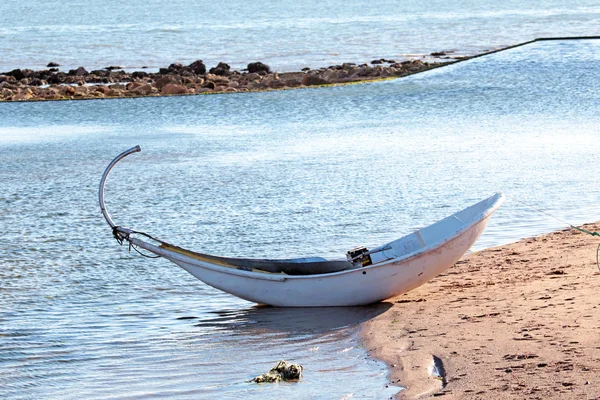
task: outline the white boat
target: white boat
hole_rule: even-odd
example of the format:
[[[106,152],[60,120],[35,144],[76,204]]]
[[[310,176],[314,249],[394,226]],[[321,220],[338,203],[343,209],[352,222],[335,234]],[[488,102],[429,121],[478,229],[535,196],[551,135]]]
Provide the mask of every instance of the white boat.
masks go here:
[[[149,235],[116,225],[105,208],[104,199],[104,188],[106,179],[115,164],[128,155],[142,150],[137,146],[118,155],[107,167],[100,182],[99,201],[101,210],[119,243],[128,242],[132,247],[143,249],[175,263],[206,284],[246,300],[261,304],[285,307],[351,306],[370,304],[405,293],[423,284],[449,268],[466,253],[482,233],[489,219],[504,200],[504,194],[498,193],[435,223],[396,240],[370,250],[363,247],[350,250],[345,259],[333,260],[317,257],[275,260],[219,257],[187,250],[153,238]]]

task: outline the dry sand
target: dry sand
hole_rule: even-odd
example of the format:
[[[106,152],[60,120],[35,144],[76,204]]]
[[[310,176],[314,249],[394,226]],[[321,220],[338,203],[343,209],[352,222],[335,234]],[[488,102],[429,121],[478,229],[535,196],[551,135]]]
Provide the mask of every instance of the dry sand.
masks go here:
[[[600,399],[600,273],[596,265],[596,251],[600,238],[568,229],[467,255],[447,272],[407,294],[388,300],[394,305],[377,317],[365,323],[362,331],[363,341],[372,356],[384,360],[390,367],[390,382],[407,388],[397,398],[424,398],[441,396],[446,399]],[[430,376],[431,364],[435,356],[443,363],[442,379]],[[600,223],[583,226],[590,231],[600,231]]]

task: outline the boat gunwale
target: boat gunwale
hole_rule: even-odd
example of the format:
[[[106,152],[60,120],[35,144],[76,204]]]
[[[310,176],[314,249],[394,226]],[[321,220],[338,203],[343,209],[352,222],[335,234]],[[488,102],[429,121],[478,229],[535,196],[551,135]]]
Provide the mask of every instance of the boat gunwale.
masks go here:
[[[490,217],[500,206],[506,197],[503,193],[497,193],[479,202],[491,201],[491,204],[482,211],[471,218],[471,222],[463,225],[451,235],[431,245],[405,255],[367,266],[348,269],[336,272],[317,274],[295,275],[289,275],[281,273],[277,273],[248,271],[231,267],[222,266],[199,260],[192,257],[159,247],[146,242],[138,238],[130,238],[131,243],[163,257],[179,261],[199,268],[203,268],[227,274],[248,277],[263,280],[278,281],[282,282],[291,279],[311,279],[343,275],[353,273],[359,271],[365,271],[386,266],[393,263],[406,262],[418,257],[425,253],[437,250],[449,242],[457,238],[478,224]],[[452,214],[445,218],[416,231],[417,232],[437,224],[469,208],[468,207]],[[397,239],[398,240],[413,234],[414,232]]]

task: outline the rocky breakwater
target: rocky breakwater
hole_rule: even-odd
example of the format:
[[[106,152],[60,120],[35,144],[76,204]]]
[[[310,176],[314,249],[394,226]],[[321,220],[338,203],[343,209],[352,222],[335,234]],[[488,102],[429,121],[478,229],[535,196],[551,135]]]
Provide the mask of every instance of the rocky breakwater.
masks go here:
[[[180,95],[277,90],[312,86],[338,84],[376,80],[409,75],[439,66],[445,63],[428,63],[416,60],[397,63],[393,60],[374,60],[368,64],[347,63],[314,70],[306,68],[299,72],[280,73],[271,71],[270,67],[260,62],[251,63],[242,71],[232,70],[228,64],[222,63],[208,70],[203,62],[199,60],[187,65],[175,63],[154,73],[142,71],[128,72],[119,67],[110,67],[100,70],[87,71],[83,66],[67,72],[61,71],[56,63],[49,63],[49,69],[41,70],[17,69],[0,74],[0,101],[66,100]]]

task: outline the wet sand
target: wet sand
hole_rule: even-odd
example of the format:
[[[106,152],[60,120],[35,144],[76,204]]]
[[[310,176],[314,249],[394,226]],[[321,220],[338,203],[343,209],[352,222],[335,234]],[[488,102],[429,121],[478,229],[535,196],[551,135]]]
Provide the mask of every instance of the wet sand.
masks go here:
[[[407,388],[397,396],[403,399],[438,397],[449,399],[594,399],[600,398],[600,384],[597,377],[600,370],[600,275],[596,263],[596,251],[600,238],[568,229],[467,255],[443,275],[407,294],[388,300],[394,306],[363,325],[362,338],[371,355],[388,363],[390,367],[390,382]],[[442,376],[431,376],[431,367],[435,356]],[[600,223],[582,226],[591,231],[600,231]]]

